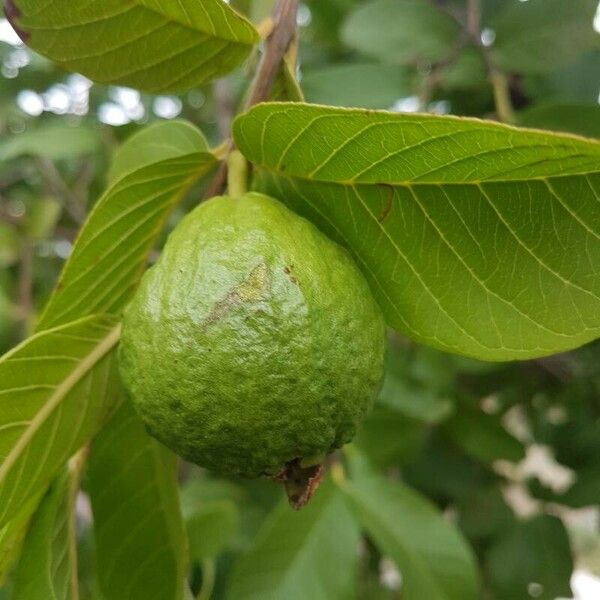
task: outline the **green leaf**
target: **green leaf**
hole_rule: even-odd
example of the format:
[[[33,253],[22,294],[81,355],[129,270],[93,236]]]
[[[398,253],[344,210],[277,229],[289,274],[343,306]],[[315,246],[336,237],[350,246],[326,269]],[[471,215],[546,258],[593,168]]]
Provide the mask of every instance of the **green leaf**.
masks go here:
[[[235,504],[228,500],[206,502],[187,519],[187,528],[190,550],[190,556],[194,561],[201,563],[205,560],[217,556],[231,541],[237,527],[239,518],[238,512]]]
[[[191,132],[189,128],[178,121],[150,128],[150,133],[140,133],[127,142],[118,155],[115,173],[122,175],[106,192],[94,207],[80,233],[72,253],[63,270],[59,282],[38,323],[38,329],[52,327],[89,314],[100,313],[118,314],[129,300],[141,276],[151,249],[170,210],[196,180],[216,163],[215,156],[205,151],[206,143],[202,134]],[[158,150],[152,148],[164,142],[169,133],[173,133],[169,146]],[[140,139],[146,144],[147,152],[140,152]],[[135,156],[139,156],[139,164],[135,163]],[[157,162],[147,162],[156,157]]]
[[[600,143],[571,136],[548,134],[472,119],[340,109],[318,106],[277,103],[259,105],[235,120],[234,133],[237,146],[256,167],[255,187],[286,202],[292,209],[314,221],[331,237],[348,247],[369,281],[390,326],[425,344],[486,360],[508,360],[535,357],[576,347],[600,336],[600,279],[597,275],[600,258]]]
[[[16,228],[0,222],[0,267],[5,268],[15,263],[19,259],[20,245],[20,239],[18,234]]]
[[[124,401],[109,423],[94,440],[89,461],[89,491],[93,509],[97,572],[101,590],[111,600],[128,600],[132,598],[153,598],[157,600],[178,600],[182,598],[187,562],[187,546],[177,492],[176,457],[148,435],[130,403]]]
[[[488,555],[487,568],[492,586],[498,597],[504,600],[519,600],[534,596],[529,593],[531,583],[536,584],[535,597],[541,600],[553,600],[558,597],[572,597],[569,582],[573,567],[568,535],[560,519],[549,515],[541,515],[525,522],[517,523],[491,547]]]
[[[30,497],[16,516],[0,530],[0,588],[4,585],[8,574],[18,559],[20,554],[22,545],[26,535],[30,520],[40,501],[41,495]]]
[[[567,3],[562,0],[529,0],[525,2],[508,2],[506,8],[488,23],[495,33],[495,41],[491,52],[496,64],[503,70],[530,73],[552,71],[570,64],[581,54],[600,45],[600,37],[593,27],[593,21],[597,6],[596,0],[571,0]]]
[[[239,560],[231,578],[227,598],[234,600],[345,600],[351,596],[359,536],[356,524],[346,505],[342,496],[331,484],[323,484],[308,505],[298,512],[294,512],[287,504],[281,504],[267,519],[252,546]],[[332,557],[335,557],[335,568],[332,568]]]
[[[452,18],[436,9],[434,5],[426,0],[404,0],[400,2],[393,0],[375,0],[359,5],[350,13],[342,29],[342,39],[349,46],[358,50],[364,54],[381,60],[388,63],[399,64],[439,61],[451,54],[457,41],[459,33],[459,26]]]
[[[112,182],[133,171],[149,165],[186,154],[192,154],[200,152],[210,152],[208,143],[201,131],[189,122],[182,120],[159,121],[142,129],[127,139],[126,143],[119,147],[113,156],[109,173],[109,180]]]
[[[408,600],[468,600],[477,598],[478,581],[475,560],[467,544],[456,529],[442,517],[430,502],[403,484],[387,480],[376,475],[363,464],[360,475],[342,484],[342,489],[352,504],[361,523],[377,547],[394,561],[400,570],[402,577],[402,598]]]
[[[92,435],[97,431],[115,403],[116,367],[112,352],[119,339],[120,327],[113,319],[106,316],[93,316],[56,328],[38,333],[21,344],[0,359],[0,514],[0,528],[18,515],[24,504],[45,488],[66,460]]]
[[[343,63],[310,70],[304,70],[302,80],[302,86],[306,99],[310,102],[343,106],[354,106],[368,108],[390,108],[398,99],[413,94],[408,74],[397,66],[365,63]]]
[[[376,405],[360,428],[355,438],[354,442],[360,450],[364,452],[373,463],[378,466],[397,466],[413,459],[424,446],[427,430],[424,424],[414,420],[395,410],[382,406]]]
[[[596,104],[560,104],[548,104],[536,105],[518,114],[520,124],[524,126],[559,131],[564,131],[586,136],[600,138],[600,105]]]
[[[554,497],[556,501],[571,507],[579,508],[587,506],[596,506],[600,501],[600,462],[597,462],[581,469],[576,472],[576,481],[564,494]]]
[[[444,520],[432,503],[403,484],[392,482],[373,476],[348,485],[346,491],[353,502],[359,519],[376,546],[394,561],[400,570],[403,580],[402,595],[408,600],[424,598],[439,599],[462,599],[475,598],[478,585],[478,578],[475,561],[470,548],[455,527]]]
[[[28,208],[26,227],[28,236],[33,240],[44,240],[49,238],[53,232],[61,216],[62,206],[58,200],[48,197],[33,201]]]
[[[485,462],[492,462],[496,460],[503,459],[516,463],[525,457],[525,450],[522,443],[511,435],[502,425],[499,417],[495,415],[490,415],[476,409],[463,404],[448,421],[444,423],[444,428],[456,445],[467,454],[478,460]]]
[[[246,58],[254,44],[258,43],[258,34],[250,23],[221,0],[111,0],[91,4],[84,0],[58,0],[41,8],[37,0],[13,0],[18,12],[15,24],[24,34],[27,44],[65,69],[80,72],[96,82],[128,85],[138,89],[157,93],[185,91],[233,70]]]
[[[83,457],[76,457],[70,467],[55,479],[32,519],[23,548],[21,557],[14,576],[14,588],[12,600],[79,600],[77,572],[77,551],[75,503],[83,461]]]
[[[75,127],[62,123],[52,123],[54,124],[43,125],[20,134],[11,135],[4,142],[0,143],[0,161],[5,161],[21,157],[25,155],[42,156],[54,160],[62,160],[75,158],[97,152],[101,145],[101,137],[98,129],[83,125]]]

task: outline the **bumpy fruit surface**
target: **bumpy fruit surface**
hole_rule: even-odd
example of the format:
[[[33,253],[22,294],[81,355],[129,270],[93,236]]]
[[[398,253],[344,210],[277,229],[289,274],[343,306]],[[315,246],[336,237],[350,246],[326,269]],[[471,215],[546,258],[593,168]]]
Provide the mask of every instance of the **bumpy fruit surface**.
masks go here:
[[[238,199],[219,197],[211,199],[186,216],[171,235],[157,264],[147,271],[136,294],[125,313],[120,351],[121,376],[150,433],[188,460],[220,472],[251,477],[278,474],[289,462],[301,460],[305,465],[350,441],[377,394],[383,372],[384,322],[364,278],[347,253],[308,222],[272,198],[252,193]]]

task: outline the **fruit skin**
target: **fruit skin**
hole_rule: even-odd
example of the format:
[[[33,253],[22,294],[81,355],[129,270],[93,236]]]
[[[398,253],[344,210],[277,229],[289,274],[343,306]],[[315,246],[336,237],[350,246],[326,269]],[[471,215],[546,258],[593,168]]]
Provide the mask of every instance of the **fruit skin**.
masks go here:
[[[357,426],[371,406],[382,380],[385,332],[383,318],[365,280],[345,250],[327,238],[309,222],[293,213],[277,200],[251,192],[240,198],[217,197],[205,202],[185,217],[172,233],[157,264],[147,271],[135,296],[125,312],[120,350],[120,369],[125,386],[150,433],[186,459],[218,472],[249,477],[275,475],[296,458],[311,464],[352,439]]]

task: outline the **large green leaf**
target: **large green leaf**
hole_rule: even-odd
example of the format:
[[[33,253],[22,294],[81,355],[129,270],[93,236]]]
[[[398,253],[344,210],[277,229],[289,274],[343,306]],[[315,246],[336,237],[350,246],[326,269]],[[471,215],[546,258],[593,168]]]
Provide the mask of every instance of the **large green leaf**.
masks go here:
[[[101,590],[110,600],[129,600],[133,598],[152,598],[156,600],[178,600],[182,598],[187,562],[187,547],[177,491],[176,457],[148,435],[129,402],[123,402],[109,423],[94,440],[89,461],[89,491],[93,509],[97,572]]]
[[[495,16],[489,24],[495,33],[495,42],[492,48],[492,54],[497,65],[504,70],[524,73],[551,72],[572,62],[582,53],[600,45],[600,37],[593,27],[593,20],[598,4],[596,0],[529,0],[525,2],[516,2],[506,3],[506,8]]]
[[[376,546],[396,563],[402,574],[402,598],[408,600],[469,600],[477,598],[478,581],[475,560],[467,544],[453,526],[446,522],[430,502],[403,484],[380,478],[362,464],[361,473],[350,481],[342,483],[342,488],[351,502],[359,519]]]
[[[339,491],[330,484],[325,484],[318,492],[308,505],[299,512],[293,512],[287,504],[281,504],[270,516],[259,533],[253,545],[240,559],[231,578],[227,598],[236,600],[346,600],[351,594],[359,535],[357,526]],[[332,557],[335,557],[335,568],[332,568]]]
[[[151,92],[184,91],[231,71],[243,61],[258,40],[258,35],[251,24],[220,0],[107,0],[91,3],[85,0],[57,0],[41,4],[36,0],[12,0],[17,14],[13,22],[29,45],[64,68],[82,73],[97,82],[123,84]]]
[[[404,115],[373,111],[336,109],[318,106],[275,103],[257,106],[234,122],[236,145],[256,167],[255,187],[280,198],[349,248],[368,279],[390,325],[425,344],[487,360],[520,359],[554,353],[584,344],[600,335],[600,142],[575,137],[523,130],[479,120],[428,115]]]
[[[459,34],[459,26],[452,18],[438,10],[433,3],[426,0],[374,0],[360,5],[351,12],[342,29],[342,38],[345,43],[365,54],[389,63],[402,64],[412,63],[420,61],[424,63],[444,59],[454,50]]]
[[[0,359],[0,528],[20,513],[24,504],[46,487],[64,462],[100,427],[115,402],[116,367],[112,352],[119,339],[120,327],[113,319],[103,316],[91,316],[66,325],[39,333],[25,341]]]
[[[75,505],[84,459],[84,455],[77,455],[54,481],[32,519],[23,548],[20,560],[14,575],[14,588],[12,600],[79,600],[79,592],[77,560],[77,539]]]
[[[199,131],[179,121],[153,127],[133,137],[120,151],[113,172],[121,175],[96,204],[80,233],[72,253],[62,272],[59,282],[38,323],[38,329],[52,327],[89,314],[100,313],[118,314],[130,298],[142,274],[149,253],[170,210],[195,181],[215,163],[215,157],[206,151],[206,140]],[[140,137],[145,144],[145,152],[140,151]],[[172,136],[168,144],[163,145],[170,132]]]

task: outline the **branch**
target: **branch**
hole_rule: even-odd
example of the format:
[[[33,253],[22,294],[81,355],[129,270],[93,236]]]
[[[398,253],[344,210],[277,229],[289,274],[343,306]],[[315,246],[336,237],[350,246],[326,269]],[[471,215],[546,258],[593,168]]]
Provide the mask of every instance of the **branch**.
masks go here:
[[[256,74],[246,106],[247,108],[266,100],[278,72],[279,67],[288,48],[293,39],[296,29],[296,21],[298,6],[298,0],[278,0],[273,12],[273,19],[274,23],[272,32],[266,39],[264,52]]]
[[[265,42],[264,51],[249,92],[248,99],[245,104],[245,109],[268,99],[269,93],[276,77],[281,63],[288,48],[294,37],[296,30],[296,19],[299,0],[277,0],[272,17],[273,27]],[[227,163],[223,160],[205,192],[204,198],[209,198],[223,192],[227,178]],[[229,140],[227,155],[234,149],[233,141]]]

